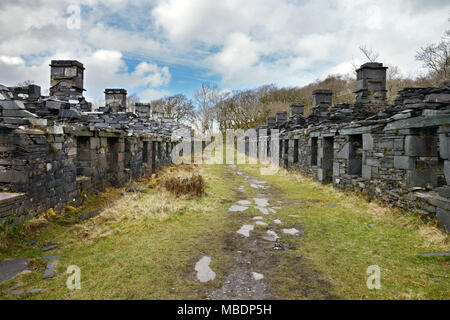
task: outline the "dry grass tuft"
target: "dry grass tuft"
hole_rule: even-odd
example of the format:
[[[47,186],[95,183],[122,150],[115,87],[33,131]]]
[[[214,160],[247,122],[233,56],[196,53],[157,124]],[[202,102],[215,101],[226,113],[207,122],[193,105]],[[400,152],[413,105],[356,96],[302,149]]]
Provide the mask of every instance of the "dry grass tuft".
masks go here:
[[[178,197],[182,195],[188,195],[201,196],[204,194],[206,185],[204,180],[202,176],[198,174],[194,174],[190,177],[185,178],[181,177],[167,177],[163,182],[164,187],[170,192]]]

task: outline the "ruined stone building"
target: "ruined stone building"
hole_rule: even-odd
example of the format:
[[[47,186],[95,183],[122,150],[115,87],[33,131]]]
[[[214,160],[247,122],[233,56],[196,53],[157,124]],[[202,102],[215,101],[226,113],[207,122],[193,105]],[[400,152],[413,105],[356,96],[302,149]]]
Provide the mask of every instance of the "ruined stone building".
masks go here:
[[[105,89],[105,106],[93,112],[92,105],[84,99],[84,67],[79,61],[51,61],[50,96],[41,96],[40,86],[30,85],[23,87],[8,87],[0,85],[0,172],[0,222],[22,221],[50,208],[58,210],[69,204],[80,205],[83,195],[101,191],[108,185],[121,187],[131,179],[150,174],[170,162],[170,154],[174,145],[181,136],[175,139],[177,130],[191,130],[159,114],[153,117],[150,104],[140,103],[135,105],[135,112],[131,112],[127,107],[127,91],[123,89]]]
[[[366,63],[357,70],[356,102],[352,104],[333,104],[331,90],[317,90],[313,92],[313,110],[311,115],[304,116],[304,106],[300,103],[291,105],[289,119],[286,112],[277,113],[276,118],[271,117],[256,129],[266,129],[269,137],[272,129],[280,130],[279,141],[280,163],[283,167],[300,171],[324,183],[332,183],[336,188],[356,190],[408,211],[414,211],[430,219],[438,219],[440,224],[445,230],[450,231],[450,138],[450,81],[446,81],[436,88],[406,88],[400,91],[392,106],[386,103],[386,68],[380,63]],[[268,148],[270,153],[270,142]]]

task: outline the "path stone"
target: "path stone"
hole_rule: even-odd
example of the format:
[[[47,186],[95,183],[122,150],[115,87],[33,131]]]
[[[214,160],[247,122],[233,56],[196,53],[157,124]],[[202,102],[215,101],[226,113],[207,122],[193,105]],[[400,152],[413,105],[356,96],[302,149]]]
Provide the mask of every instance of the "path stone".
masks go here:
[[[331,204],[330,204],[326,207],[334,207],[338,205],[338,203],[333,203]]]
[[[256,216],[258,217],[254,217],[253,220],[263,220],[264,218],[260,216]]]
[[[262,181],[254,180],[255,181],[251,181],[255,184],[267,184],[267,182],[266,181]]]
[[[263,239],[268,241],[273,242],[277,241],[279,238],[279,237],[276,232],[272,231],[274,230],[269,230],[265,233],[267,234]]]
[[[27,265],[28,259],[13,259],[15,260],[10,260],[1,262],[0,265],[0,283],[9,280],[13,278],[17,275],[24,271],[31,270]]]
[[[254,201],[258,207],[266,207],[270,204],[269,203],[268,199],[262,198],[254,198]]]
[[[36,289],[32,289],[27,292],[31,294],[40,292],[44,289],[41,288],[38,288]]]
[[[10,294],[15,295],[20,295],[25,293],[25,290],[13,290],[9,292]]]
[[[268,208],[269,211],[273,213],[277,213],[277,211],[272,208]]]
[[[207,282],[211,280],[215,280],[216,274],[209,266],[212,260],[209,256],[204,256],[196,263],[195,267],[195,271],[197,271],[197,278],[201,283]]]
[[[258,221],[257,220],[256,225],[264,226],[268,226],[268,224],[262,221]]]
[[[242,212],[247,210],[249,208],[247,207],[246,207],[238,205],[234,205],[232,206],[227,210],[230,212]]]
[[[437,253],[429,253],[420,254],[418,255],[426,257],[443,256],[450,256],[450,252],[441,252]]]
[[[46,279],[53,278],[55,275],[55,267],[57,263],[57,261],[51,261],[47,263],[46,269],[44,273],[43,279],[45,280]]]
[[[54,249],[59,248],[59,245],[52,245],[41,249],[41,251],[49,251]]]
[[[254,207],[257,209],[263,214],[265,215],[269,215],[269,213],[268,209],[259,207]]]
[[[276,219],[272,221],[275,222],[273,223],[280,225],[282,224],[282,221],[280,219]]]
[[[238,204],[243,206],[247,206],[252,204],[251,201],[247,200],[241,200],[237,202]]]
[[[42,259],[47,260],[63,260],[64,258],[58,256],[50,255],[44,255],[43,254]]]
[[[237,232],[237,233],[242,235],[246,237],[249,237],[250,235],[250,231],[253,231],[254,229],[254,225],[243,225]]]
[[[256,272],[254,272],[252,273],[254,280],[258,281],[263,279],[264,277],[264,275]]]
[[[290,228],[292,229],[283,229],[283,232],[286,234],[292,235],[294,236],[300,233],[300,231],[294,228]]]
[[[251,183],[253,184],[250,184],[251,187],[255,189],[263,189],[263,190],[271,188],[269,187],[271,186],[267,186],[255,184]]]

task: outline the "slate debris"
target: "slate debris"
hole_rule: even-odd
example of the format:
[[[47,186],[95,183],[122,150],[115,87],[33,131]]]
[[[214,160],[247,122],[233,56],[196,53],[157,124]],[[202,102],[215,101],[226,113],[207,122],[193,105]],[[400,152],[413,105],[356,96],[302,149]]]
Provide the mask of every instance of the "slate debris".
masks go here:
[[[43,277],[44,280],[47,279],[53,278],[55,275],[55,267],[57,263],[57,261],[51,261],[47,263],[45,271]]]
[[[44,251],[44,252],[52,250],[59,248],[59,245],[51,245],[46,247],[45,247],[40,250],[43,251]]]

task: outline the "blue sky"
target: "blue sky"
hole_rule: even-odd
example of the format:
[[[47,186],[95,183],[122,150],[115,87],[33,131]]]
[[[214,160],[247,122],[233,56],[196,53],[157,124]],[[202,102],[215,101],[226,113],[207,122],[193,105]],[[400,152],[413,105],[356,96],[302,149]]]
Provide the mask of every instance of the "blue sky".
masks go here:
[[[32,9],[27,0],[2,0],[0,6],[0,84],[12,85],[25,80],[33,80],[47,91],[49,84],[49,63],[51,59],[76,59],[86,66],[85,86],[87,99],[101,102],[104,87],[126,88],[130,94],[135,93],[145,102],[167,95],[182,93],[189,97],[205,82],[212,82],[221,90],[249,88],[272,83],[278,86],[302,86],[331,74],[352,74],[353,66],[366,62],[357,48],[363,44],[380,53],[379,61],[387,65],[397,65],[405,75],[413,76],[422,72],[420,65],[414,58],[416,50],[429,43],[439,41],[445,30],[449,28],[450,2],[441,0],[401,0],[395,1],[373,0],[221,0],[140,0],[130,1],[108,0],[41,0],[34,3]]]

